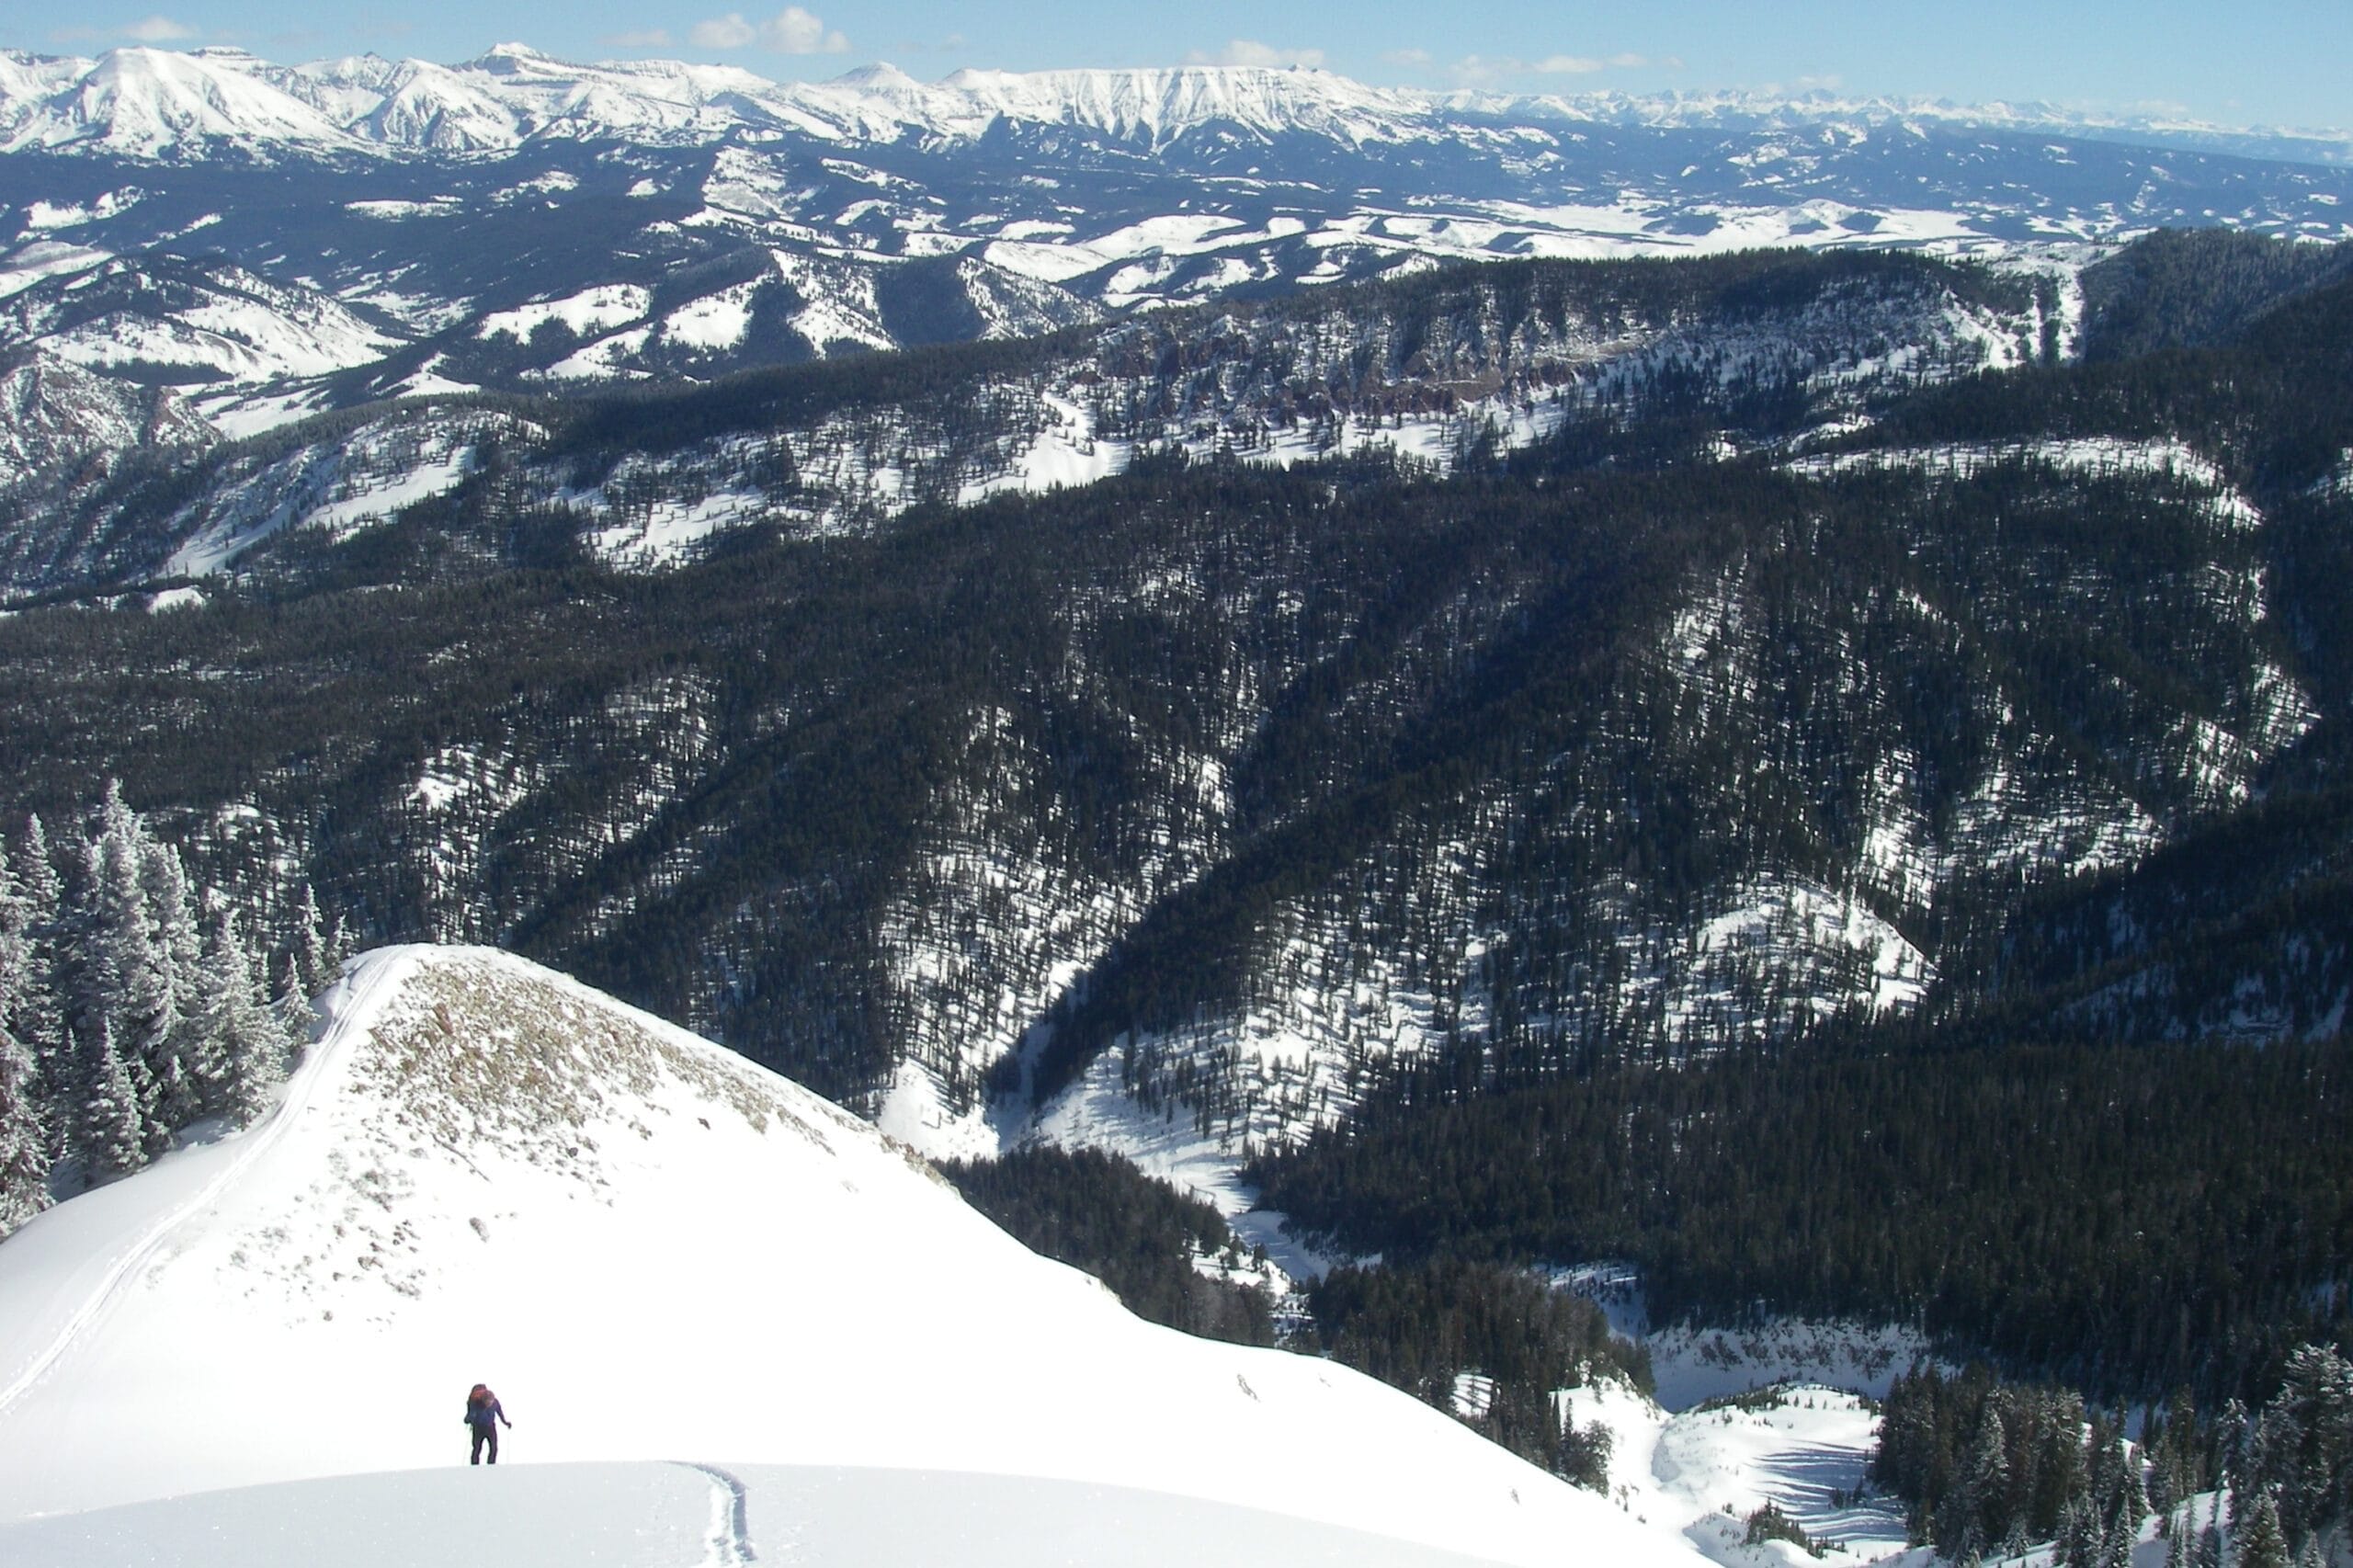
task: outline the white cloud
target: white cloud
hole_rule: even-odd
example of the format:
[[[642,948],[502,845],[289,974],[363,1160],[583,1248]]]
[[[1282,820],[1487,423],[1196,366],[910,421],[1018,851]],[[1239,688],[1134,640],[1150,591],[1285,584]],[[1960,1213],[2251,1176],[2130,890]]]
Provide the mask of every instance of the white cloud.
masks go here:
[[[757,38],[757,29],[738,13],[731,13],[725,17],[696,22],[688,33],[690,43],[699,48],[716,50],[740,49]]]
[[[1435,58],[1428,51],[1418,48],[1407,48],[1384,51],[1381,57],[1383,62],[1396,66],[1418,68],[1429,66],[1435,62]]]
[[[198,29],[160,15],[151,15],[120,29],[123,35],[143,43],[159,43],[176,41],[197,36]]]
[[[1681,69],[1681,59],[1670,56],[1656,60],[1628,51],[1604,57],[1557,53],[1531,61],[1515,57],[1466,56],[1447,66],[1447,74],[1461,85],[1483,85],[1504,79],[1532,75],[1586,75],[1612,70],[1640,69],[1655,65],[1668,69]]]
[[[161,15],[152,15],[135,21],[112,27],[80,25],[54,28],[48,35],[51,41],[66,44],[123,39],[143,44],[160,44],[180,41],[199,36],[199,29]]]
[[[740,12],[732,12],[721,17],[698,22],[688,30],[688,42],[699,48],[722,51],[741,49],[755,44],[775,52],[797,55],[846,52],[849,46],[846,36],[837,29],[828,29],[820,18],[799,6],[791,6],[762,22],[748,21]]]
[[[1529,69],[1538,74],[1587,74],[1613,69],[1635,69],[1651,65],[1649,57],[1634,52],[1620,52],[1605,58],[1556,54],[1536,62]]]
[[[1527,74],[1527,63],[1515,57],[1489,57],[1473,54],[1458,59],[1447,67],[1447,74],[1460,85],[1470,86],[1484,85],[1503,78]]]
[[[665,48],[672,45],[673,40],[666,28],[657,27],[649,28],[631,30],[602,36],[599,41],[606,46],[622,49]]]
[[[1188,53],[1186,63],[1198,65],[1243,66],[1271,68],[1289,66],[1321,67],[1325,58],[1323,50],[1309,48],[1281,48],[1249,40],[1234,39],[1213,53],[1197,51]]]

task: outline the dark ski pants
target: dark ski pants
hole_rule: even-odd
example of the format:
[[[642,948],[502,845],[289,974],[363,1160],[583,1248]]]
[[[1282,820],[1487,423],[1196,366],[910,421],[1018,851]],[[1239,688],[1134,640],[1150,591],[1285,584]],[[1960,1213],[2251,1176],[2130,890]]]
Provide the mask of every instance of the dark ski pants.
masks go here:
[[[483,1445],[487,1443],[489,1462],[494,1465],[497,1462],[498,1448],[498,1437],[494,1422],[472,1426],[472,1453],[471,1463],[479,1464],[483,1461]]]

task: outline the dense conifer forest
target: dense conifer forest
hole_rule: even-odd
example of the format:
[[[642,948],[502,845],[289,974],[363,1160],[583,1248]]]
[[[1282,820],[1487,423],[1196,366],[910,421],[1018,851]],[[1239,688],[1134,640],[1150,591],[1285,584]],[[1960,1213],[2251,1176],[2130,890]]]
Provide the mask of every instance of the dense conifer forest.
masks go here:
[[[1017,1151],[995,1160],[945,1162],[939,1167],[968,1200],[1029,1248],[1102,1279],[1138,1315],[1187,1332],[1243,1344],[1274,1344],[1272,1304],[1266,1288],[1243,1278],[1253,1261],[1215,1208],[1142,1172],[1131,1161],[1098,1151],[1040,1147]]]
[[[350,534],[283,533],[170,609],[127,587],[203,474],[126,469],[76,550],[114,567],[0,617],[0,826],[88,822],[101,779],[222,903],[255,912],[250,948],[291,952],[302,885],[354,940],[483,939],[542,959],[870,1111],[915,1074],[948,1108],[1039,1104],[1077,1082],[1121,1091],[1257,1171],[1271,1206],[1401,1267],[1332,1287],[1330,1348],[1429,1384],[1502,1279],[1494,1270],[1609,1256],[1637,1261],[1660,1317],[1875,1313],[2104,1400],[2265,1398],[2298,1341],[2342,1342],[2353,1267],[2345,1050],[2353,590],[2353,289],[2336,252],[2161,237],[2088,271],[2082,358],[2049,337],[2001,370],[1875,340],[1886,324],[1979,303],[2056,329],[2049,281],[1894,256],[1503,267],[1133,324],[1097,339],[1107,429],[1208,429],[1097,484],[954,506],[940,496],[823,535],[755,520],[664,570],[620,570],[569,506],[516,502],[533,461],[592,481],[799,418],[921,419],[941,450],[1004,437],[985,381],[1030,375],[1076,338],[764,372],[687,392],[483,401],[471,411],[542,426],[537,455],[489,440],[465,483]],[[993,1199],[1017,1233],[1049,1234],[1176,1318],[1190,1312],[1189,1218],[1114,1173],[1037,1158]],[[1254,440],[1404,415],[1442,387],[1563,395],[1558,426],[1517,447],[1467,422],[1444,464],[1365,452],[1269,467]],[[1552,322],[1747,332],[1737,353],[1697,335],[1602,375],[1510,378]],[[1519,1432],[1529,1382],[1504,1375],[1484,1418]],[[811,482],[769,447],[756,483],[788,496]],[[1378,352],[1332,345],[1354,312],[1379,320]],[[219,457],[256,462],[332,422]]]
[[[2347,1267],[2353,1255],[2353,1075],[2340,1043],[2074,1042],[1989,1046],[1933,1042],[1908,1050],[1825,1040],[1720,1055],[1677,1067],[1610,1063],[1497,1092],[1464,1092],[1476,1068],[1417,1073],[1369,1101],[1349,1123],[1260,1162],[1265,1201],[1350,1251],[1513,1261],[1621,1256],[1641,1264],[1651,1309],[1665,1320],[1736,1323],[1768,1313],[1847,1314],[1913,1324],[2106,1395],[2146,1399],[2188,1383],[2211,1400],[2256,1392],[2293,1342],[2347,1331]]]

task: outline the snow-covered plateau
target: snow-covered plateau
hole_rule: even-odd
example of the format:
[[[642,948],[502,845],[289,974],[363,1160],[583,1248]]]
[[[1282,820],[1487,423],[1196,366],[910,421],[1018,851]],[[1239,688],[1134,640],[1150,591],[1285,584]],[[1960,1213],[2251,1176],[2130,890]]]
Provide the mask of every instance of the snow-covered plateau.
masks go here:
[[[415,1562],[459,1540],[512,1564],[1084,1560],[1145,1564],[1254,1557],[1383,1563],[1515,1562],[1693,1561],[1685,1542],[1522,1462],[1418,1402],[1326,1360],[1199,1341],[1137,1321],[1093,1279],[1029,1254],[977,1215],[903,1146],[779,1077],[542,969],[490,950],[400,948],[358,959],[322,1004],[326,1023],[275,1110],[247,1132],[196,1141],[143,1173],[60,1204],[0,1245],[0,1554],[21,1563],[176,1562]],[[477,1379],[494,1382],[516,1423],[500,1469],[456,1475],[466,1443],[449,1410]]]

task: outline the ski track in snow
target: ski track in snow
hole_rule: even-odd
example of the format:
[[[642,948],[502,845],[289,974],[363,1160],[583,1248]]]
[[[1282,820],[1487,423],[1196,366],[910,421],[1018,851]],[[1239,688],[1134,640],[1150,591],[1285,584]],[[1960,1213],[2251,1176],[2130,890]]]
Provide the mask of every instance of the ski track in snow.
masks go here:
[[[244,1134],[238,1151],[211,1179],[135,1237],[109,1267],[82,1305],[68,1315],[48,1345],[36,1353],[9,1384],[0,1390],[0,1416],[54,1369],[79,1337],[102,1320],[122,1295],[125,1285],[160,1254],[180,1225],[212,1205],[258,1157],[280,1140],[299,1118],[325,1074],[299,1074],[290,1081],[290,1095],[258,1125]],[[368,1017],[388,987],[395,990],[407,972],[406,964],[375,965],[352,997],[347,1008],[355,1017]]]
[[[699,1461],[679,1460],[678,1465],[704,1475],[713,1485],[711,1523],[705,1559],[697,1568],[744,1568],[758,1560],[749,1533],[747,1492],[744,1482],[722,1467]]]

